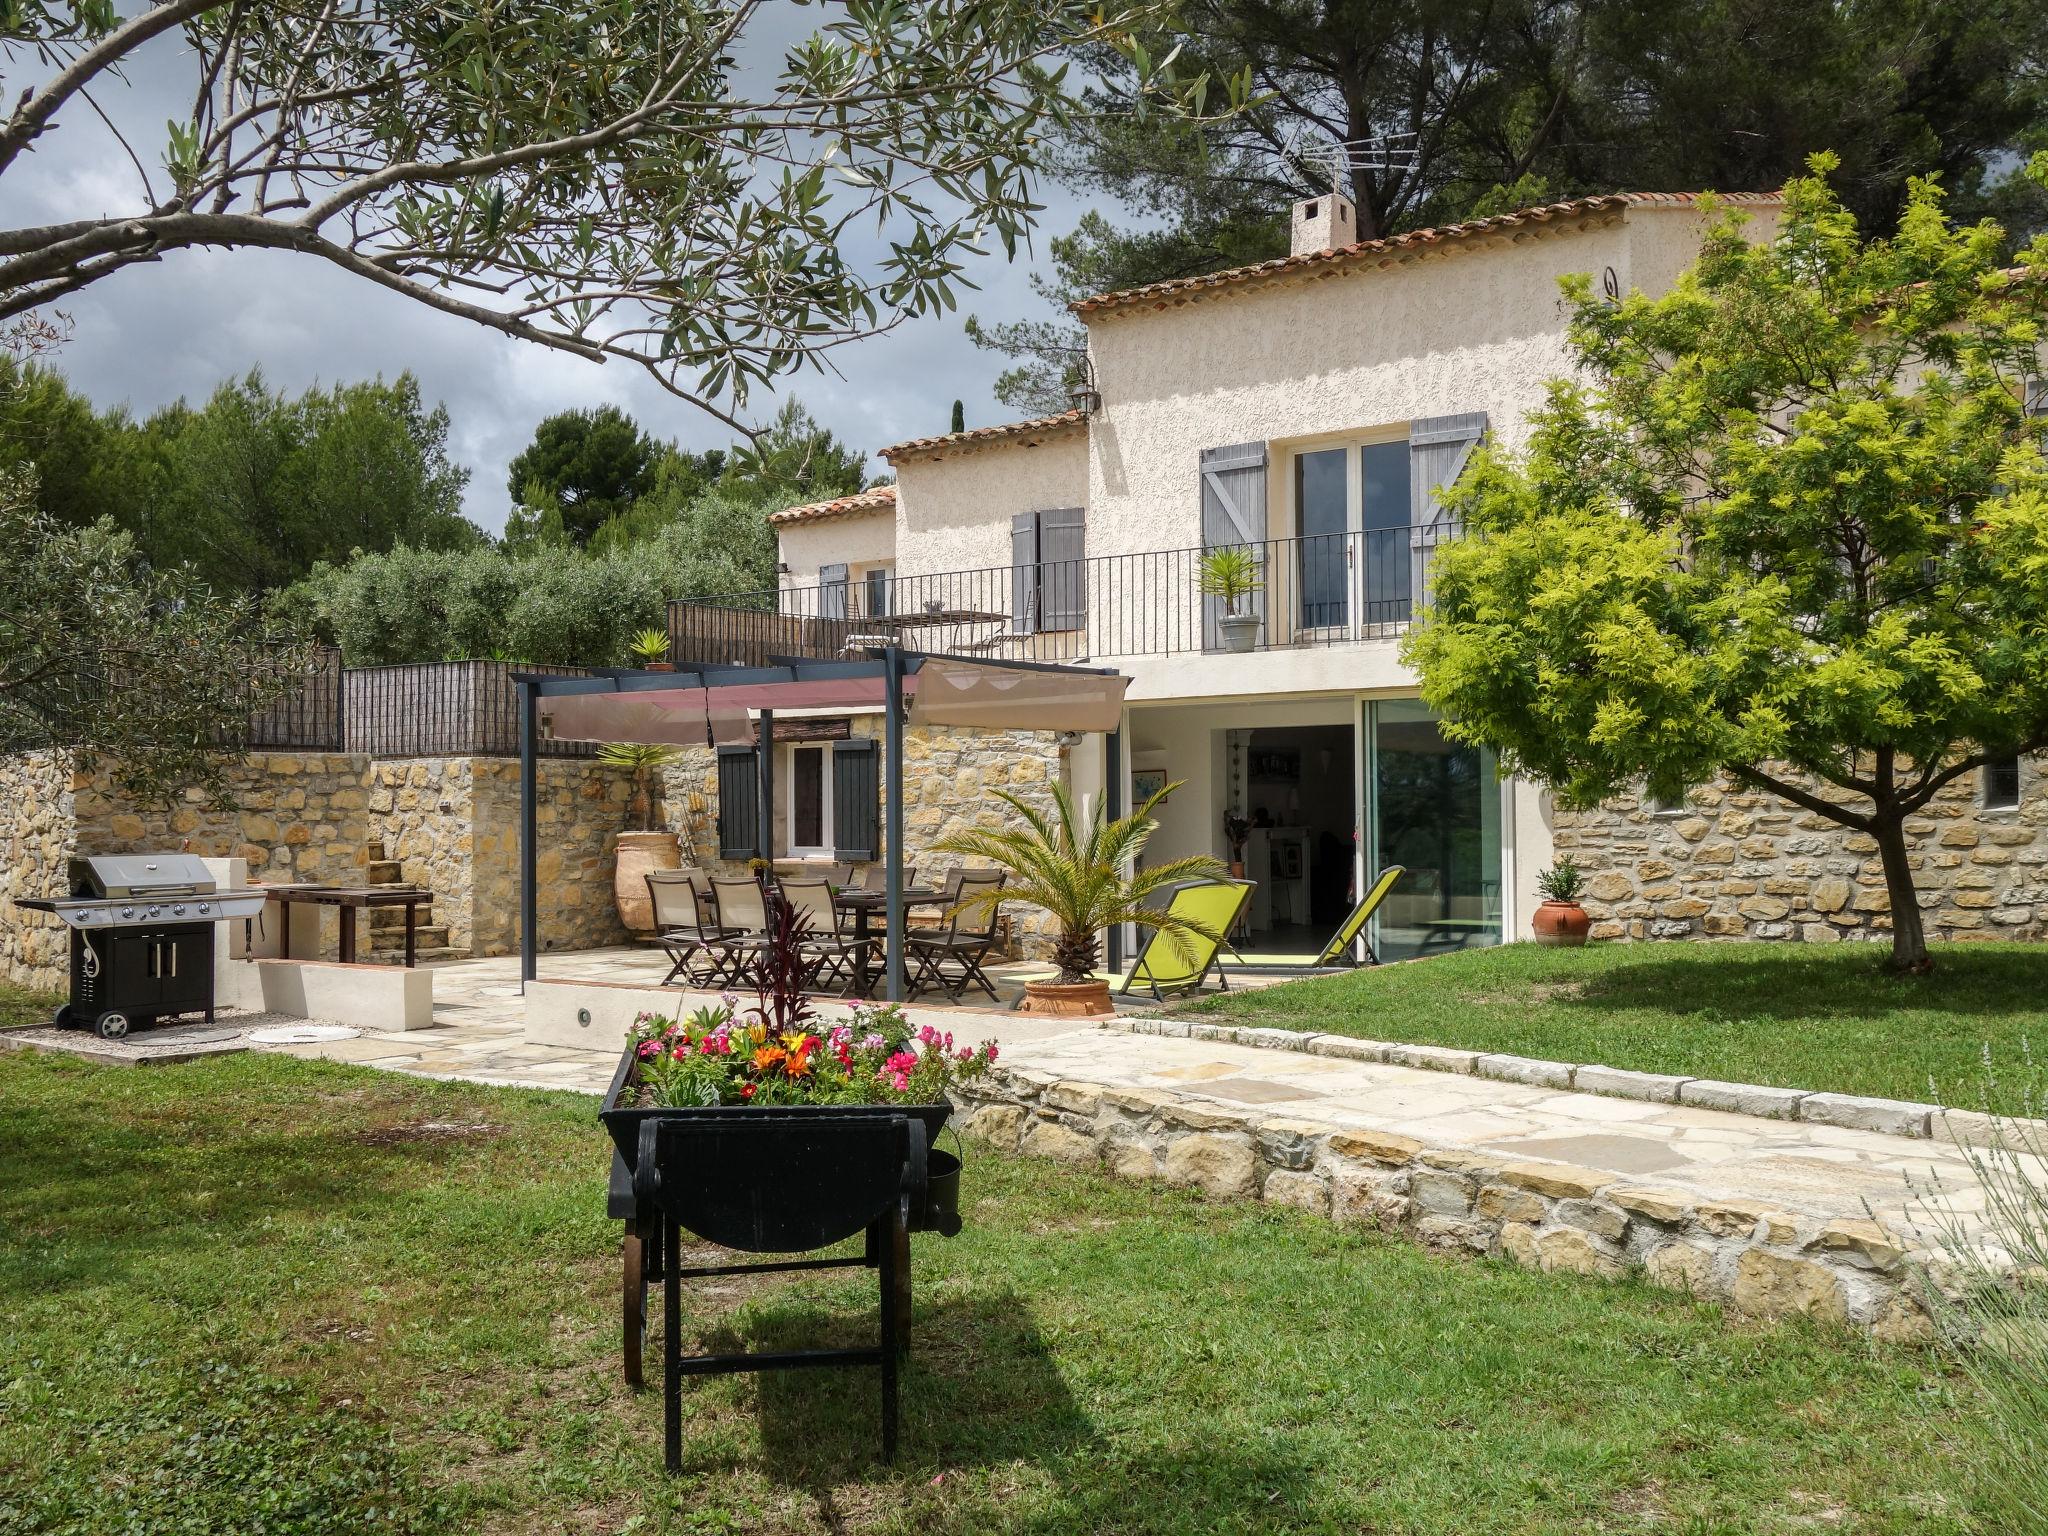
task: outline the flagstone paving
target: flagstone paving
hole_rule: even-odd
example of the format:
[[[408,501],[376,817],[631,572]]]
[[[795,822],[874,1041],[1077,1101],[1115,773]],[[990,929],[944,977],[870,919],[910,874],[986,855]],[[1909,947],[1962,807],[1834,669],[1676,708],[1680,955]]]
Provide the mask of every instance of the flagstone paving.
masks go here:
[[[1949,1208],[1966,1217],[1984,1201],[1966,1150],[1941,1141],[1553,1089],[1446,1072],[1214,1041],[1106,1031],[1006,1012],[961,1010],[962,1038],[998,1041],[1006,1067],[1069,1082],[1157,1091],[1337,1129],[1389,1132],[1437,1149],[1462,1149],[1494,1159],[1553,1161],[1677,1187],[1706,1200],[1751,1200],[1809,1215],[1869,1214],[1907,1225],[1915,1186],[1941,1185]],[[617,1062],[613,1053],[531,1043],[524,1038],[516,958],[438,963],[434,1029],[404,1033],[368,1032],[346,1041],[268,1048],[441,1078],[602,1094]],[[543,958],[547,978],[659,982],[667,966],[657,953],[613,950]]]

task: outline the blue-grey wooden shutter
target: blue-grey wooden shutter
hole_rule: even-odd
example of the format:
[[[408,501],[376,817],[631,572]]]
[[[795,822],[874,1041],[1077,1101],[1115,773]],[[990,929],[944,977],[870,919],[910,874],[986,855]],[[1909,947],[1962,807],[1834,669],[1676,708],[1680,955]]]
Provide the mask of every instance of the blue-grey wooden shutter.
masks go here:
[[[1041,629],[1067,631],[1084,629],[1086,623],[1085,556],[1085,519],[1082,507],[1041,510],[1038,514],[1038,585],[1042,610]]]
[[[1242,544],[1251,546],[1263,565],[1271,567],[1267,537],[1267,447],[1262,441],[1204,449],[1199,455],[1203,549]],[[1217,621],[1224,611],[1221,598],[1202,598],[1202,642],[1204,649],[1216,649],[1221,643]],[[1267,593],[1263,590],[1252,596],[1247,611],[1263,616],[1267,610]],[[1185,600],[1175,595],[1170,601]]]
[[[843,563],[825,565],[820,568],[820,616],[829,619],[845,619],[848,615],[848,601],[850,578],[849,567]]]
[[[1011,632],[1021,634],[1035,633],[1039,627],[1038,560],[1038,518],[1035,512],[1014,513],[1012,519],[1011,603]]]
[[[1487,430],[1488,417],[1484,411],[1414,419],[1409,433],[1411,509],[1410,546],[1411,618],[1420,614],[1426,604],[1431,553],[1439,543],[1455,535],[1456,529],[1447,522],[1436,492],[1454,483]]]
[[[759,838],[759,774],[756,747],[731,745],[717,748],[717,784],[718,794],[717,827],[720,857],[741,862],[756,857]]]
[[[879,758],[873,738],[856,738],[832,743],[833,842],[835,860],[866,862],[879,858]]]

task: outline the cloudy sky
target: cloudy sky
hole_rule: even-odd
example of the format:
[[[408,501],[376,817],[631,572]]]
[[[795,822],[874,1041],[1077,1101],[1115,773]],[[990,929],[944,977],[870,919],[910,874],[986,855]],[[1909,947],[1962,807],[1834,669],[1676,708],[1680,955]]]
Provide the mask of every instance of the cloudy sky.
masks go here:
[[[270,252],[187,251],[116,273],[64,302],[75,332],[54,363],[101,407],[125,403],[139,416],[180,397],[201,401],[221,380],[259,365],[272,385],[294,391],[313,384],[411,372],[451,412],[451,454],[472,471],[467,511],[483,527],[499,529],[507,509],[505,470],[543,417],[566,408],[616,403],[654,434],[695,448],[723,445],[730,430],[668,394],[643,372],[621,361],[598,366],[439,314],[309,258]],[[1006,360],[972,347],[955,312],[837,351],[835,374],[807,372],[783,384],[843,440],[871,452],[894,441],[946,429],[953,399],[963,399],[970,426],[1002,421],[1016,414],[995,401],[990,386]],[[87,113],[68,111],[0,187],[0,220],[7,228],[137,208],[138,181],[124,154]],[[163,121],[189,111],[193,61],[181,46],[154,47],[125,87],[110,83],[95,94],[146,157],[163,142]],[[962,309],[995,320],[1045,312],[1026,285],[1032,255],[1006,264],[998,249],[970,273],[980,291],[962,295]],[[1082,204],[1050,183],[1037,199],[1047,204],[1039,239],[1072,228]],[[757,396],[749,406],[757,420],[771,416],[778,401]],[[9,95],[31,82],[34,71],[7,71]]]

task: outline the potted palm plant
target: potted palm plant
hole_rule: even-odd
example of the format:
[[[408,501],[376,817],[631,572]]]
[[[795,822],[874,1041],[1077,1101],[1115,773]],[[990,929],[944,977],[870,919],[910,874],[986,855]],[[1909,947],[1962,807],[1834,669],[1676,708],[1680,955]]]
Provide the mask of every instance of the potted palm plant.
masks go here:
[[[638,631],[629,645],[629,651],[635,663],[645,670],[663,672],[675,670],[668,658],[671,639],[663,628],[650,627]]]
[[[1568,855],[1536,876],[1536,887],[1545,898],[1532,917],[1532,932],[1537,944],[1560,947],[1577,947],[1586,944],[1592,919],[1578,900],[1584,885],[1582,871]]]
[[[1053,956],[1059,972],[1052,982],[1027,982],[1023,1011],[1068,1016],[1102,1015],[1111,1012],[1108,979],[1095,976],[1101,932],[1116,924],[1131,923],[1169,933],[1219,937],[1201,925],[1147,903],[1171,886],[1187,881],[1223,878],[1224,866],[1210,855],[1188,856],[1127,874],[1157,827],[1152,810],[1182,784],[1178,780],[1161,788],[1129,815],[1108,822],[1100,805],[1084,826],[1063,783],[1054,782],[1050,812],[1004,791],[993,792],[1023,820],[1020,827],[963,830],[934,842],[934,850],[981,859],[1008,872],[1006,885],[960,903],[960,913],[976,917],[1009,900],[1046,911],[1056,926]]]
[[[600,746],[596,755],[601,763],[631,772],[634,786],[631,810],[641,829],[620,831],[617,840],[614,879],[615,902],[623,925],[633,934],[653,933],[655,924],[646,876],[650,870],[677,869],[683,863],[677,833],[656,827],[653,776],[661,768],[677,760],[680,750],[667,744],[613,743]]]
[[[1228,545],[1209,549],[1200,556],[1197,569],[1197,586],[1202,595],[1221,599],[1225,611],[1217,620],[1224,650],[1236,653],[1248,653],[1255,647],[1261,618],[1256,613],[1243,611],[1242,604],[1264,588],[1260,553],[1251,545]]]

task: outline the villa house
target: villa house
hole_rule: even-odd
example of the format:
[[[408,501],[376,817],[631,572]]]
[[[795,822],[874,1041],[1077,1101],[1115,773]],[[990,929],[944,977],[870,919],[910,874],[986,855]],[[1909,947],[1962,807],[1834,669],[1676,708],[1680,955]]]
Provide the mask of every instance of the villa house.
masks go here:
[[[1708,786],[1684,806],[1618,805],[1593,814],[1562,815],[1533,784],[1498,780],[1491,754],[1447,741],[1399,657],[1399,641],[1426,590],[1432,548],[1455,535],[1436,497],[1482,440],[1519,447],[1549,381],[1569,371],[1559,277],[1584,272],[1608,295],[1665,291],[1694,258],[1709,217],[1693,194],[1604,195],[1366,243],[1351,243],[1352,208],[1334,195],[1296,205],[1290,257],[1083,300],[1090,376],[1078,410],[902,443],[885,450],[897,484],[777,515],[782,584],[772,603],[706,602],[673,608],[679,660],[761,660],[770,654],[832,655],[889,637],[916,648],[1112,664],[1133,678],[1119,752],[1088,741],[1059,746],[1057,766],[1080,795],[1100,796],[1114,772],[1126,806],[1166,779],[1183,783],[1163,806],[1151,856],[1229,852],[1226,813],[1253,823],[1244,862],[1258,885],[1246,953],[1314,951],[1370,872],[1397,862],[1409,871],[1376,926],[1383,958],[1527,936],[1538,872],[1567,850],[1590,868],[1598,934],[1839,938],[1884,925],[1876,866],[1836,828],[1766,798]],[[2047,908],[2021,887],[2048,857],[2012,764],[1934,807],[1926,832],[1931,929],[2033,934]],[[834,852],[832,754],[791,742],[773,776],[779,856]],[[1250,545],[1263,573],[1251,650],[1234,650],[1196,576],[1204,548]],[[969,817],[985,811],[971,791],[1007,778],[1002,762],[982,765],[968,745],[951,760]],[[1776,195],[1728,196],[1760,240],[1776,226]],[[2003,857],[1972,863],[1979,844]]]

